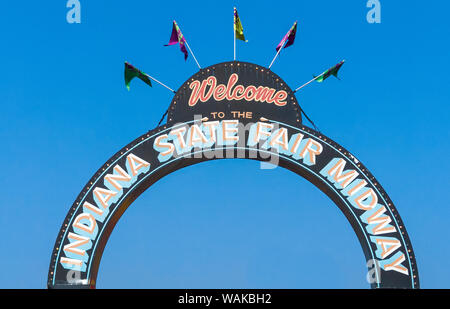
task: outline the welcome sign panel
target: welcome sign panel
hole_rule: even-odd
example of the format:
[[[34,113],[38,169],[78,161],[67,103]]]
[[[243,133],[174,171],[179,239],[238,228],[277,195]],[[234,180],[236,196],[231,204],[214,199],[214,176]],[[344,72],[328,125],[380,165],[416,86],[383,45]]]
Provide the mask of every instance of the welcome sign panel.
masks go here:
[[[168,123],[183,121],[189,121],[193,115],[200,115],[215,119],[220,119],[220,117],[235,118],[240,114],[242,118],[258,120],[261,116],[294,125],[301,123],[301,109],[292,90],[279,76],[266,68],[254,64],[243,62],[227,62],[208,67],[199,71],[186,81],[178,90],[169,108]]]

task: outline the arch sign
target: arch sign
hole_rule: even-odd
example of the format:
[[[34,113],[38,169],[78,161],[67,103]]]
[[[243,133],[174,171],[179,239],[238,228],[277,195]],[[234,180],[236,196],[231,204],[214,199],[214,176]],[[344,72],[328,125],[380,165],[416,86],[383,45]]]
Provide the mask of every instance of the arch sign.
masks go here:
[[[95,288],[97,275],[102,254],[108,239],[115,225],[130,204],[150,186],[164,176],[181,168],[205,161],[226,158],[243,158],[263,161],[262,166],[278,165],[288,169],[305,178],[329,196],[345,215],[353,228],[361,244],[370,271],[375,271],[371,284],[371,288],[419,288],[418,271],[412,247],[404,225],[393,203],[379,183],[363,164],[343,147],[324,135],[303,125],[300,107],[293,92],[283,80],[267,68],[250,63],[234,61],[213,65],[199,71],[186,81],[175,94],[167,115],[167,123],[154,129],[132,141],[113,156],[96,172],[81,191],[69,211],[60,230],[52,254],[48,277],[48,288]]]

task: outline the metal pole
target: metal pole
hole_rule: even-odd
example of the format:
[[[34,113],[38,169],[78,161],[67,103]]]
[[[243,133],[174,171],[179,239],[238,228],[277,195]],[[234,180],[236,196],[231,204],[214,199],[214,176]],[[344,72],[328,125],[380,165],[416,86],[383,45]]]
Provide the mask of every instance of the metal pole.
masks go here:
[[[269,70],[273,64],[275,60],[278,56],[281,51],[281,50],[283,47],[286,41],[282,43],[282,45],[273,59],[270,65],[269,66]]]
[[[294,93],[301,89],[307,85],[311,83],[317,79],[325,73],[323,73],[318,76],[309,81],[301,86],[294,90]]]
[[[188,47],[188,48],[195,61],[199,68],[200,70],[201,68],[201,67],[198,62],[189,45],[185,39],[186,46]]]
[[[337,66],[337,65],[325,71],[319,75],[317,76],[313,79],[306,83],[294,90],[294,93],[307,85],[316,80],[322,76],[328,71],[329,71]],[[342,59],[342,63],[344,63],[345,62],[345,58],[343,61]]]
[[[145,75],[149,77],[149,78],[163,86],[174,93],[176,93],[175,91],[166,85],[156,79],[149,75],[145,73]]]
[[[235,25],[236,21],[235,12],[236,12],[236,8],[234,6],[233,19],[233,25],[234,41],[234,61],[236,61],[236,23]]]

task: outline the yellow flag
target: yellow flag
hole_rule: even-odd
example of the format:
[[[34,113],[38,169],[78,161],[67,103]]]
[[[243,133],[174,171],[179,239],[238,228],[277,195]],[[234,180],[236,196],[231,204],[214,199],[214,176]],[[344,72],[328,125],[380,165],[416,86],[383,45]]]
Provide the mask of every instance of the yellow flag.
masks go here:
[[[243,29],[240,19],[237,12],[236,8],[234,8],[234,27],[236,38],[241,40],[247,42],[247,41],[244,36]]]

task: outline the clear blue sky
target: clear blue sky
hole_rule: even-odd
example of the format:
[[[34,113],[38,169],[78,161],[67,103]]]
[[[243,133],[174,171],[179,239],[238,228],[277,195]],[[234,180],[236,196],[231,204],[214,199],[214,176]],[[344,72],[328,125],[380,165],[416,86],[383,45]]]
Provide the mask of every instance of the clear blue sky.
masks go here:
[[[177,46],[163,47],[169,40],[172,20],[176,19],[202,67],[233,59],[232,9],[235,4],[238,8],[248,43],[238,42],[237,59],[268,66],[274,55],[275,47],[295,20],[300,23],[295,45],[284,50],[272,69],[294,88],[342,59],[348,60],[340,72],[342,81],[332,78],[321,84],[312,84],[296,95],[300,103],[322,131],[348,149],[366,165],[385,188],[402,216],[416,253],[422,288],[449,288],[450,235],[449,172],[449,36],[449,1],[382,1],[381,24],[368,24],[366,1],[156,1],[82,1],[81,24],[67,24],[65,1],[9,1],[3,4],[0,14],[2,75],[0,86],[0,126],[2,173],[0,180],[0,251],[0,288],[45,288],[51,252],[60,226],[70,206],[88,179],[118,149],[156,125],[171,100],[171,93],[155,84],[152,89],[137,81],[127,93],[123,79],[123,61],[128,61],[176,89],[198,69],[191,56],[186,63]],[[97,288],[122,287],[175,288],[367,288],[365,260],[358,240],[344,216],[330,200],[309,182],[284,169],[260,170],[257,162],[242,160],[218,160],[183,169],[164,178],[141,195],[119,221],[106,247],[99,271]],[[205,191],[192,191],[192,180]],[[170,194],[175,185],[180,195]]]

